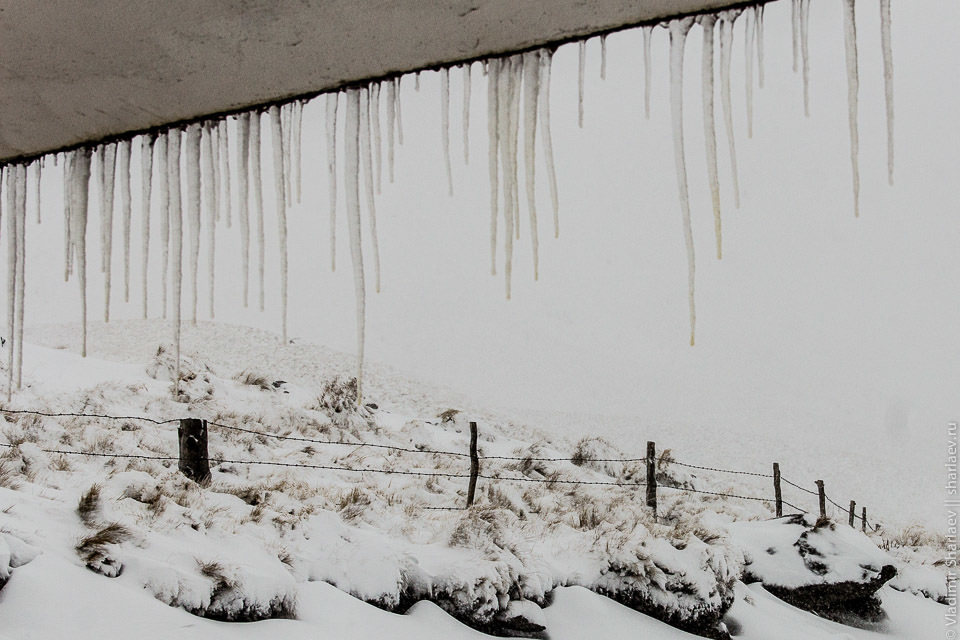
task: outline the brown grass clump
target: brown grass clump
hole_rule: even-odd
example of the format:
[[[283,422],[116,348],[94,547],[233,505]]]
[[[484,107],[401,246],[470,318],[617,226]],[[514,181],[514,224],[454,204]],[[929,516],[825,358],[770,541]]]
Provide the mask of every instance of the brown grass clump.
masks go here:
[[[74,548],[88,568],[108,577],[118,577],[122,571],[122,563],[110,554],[111,548],[129,539],[132,535],[129,529],[118,523],[112,523],[89,536],[82,538]]]
[[[82,494],[78,502],[77,511],[78,515],[83,523],[88,527],[92,527],[96,526],[98,516],[100,507],[101,485],[94,483],[86,492]]]

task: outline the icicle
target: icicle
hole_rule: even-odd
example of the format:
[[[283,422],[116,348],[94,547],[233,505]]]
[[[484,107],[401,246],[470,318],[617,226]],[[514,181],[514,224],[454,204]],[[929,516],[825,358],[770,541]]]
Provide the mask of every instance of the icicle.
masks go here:
[[[31,188],[33,195],[33,199],[36,209],[36,221],[38,225],[42,224],[41,205],[41,195],[40,191],[41,183],[41,176],[43,164],[41,160],[37,160],[31,165],[33,168],[31,183]]]
[[[687,250],[688,272],[688,298],[690,321],[690,345],[694,345],[695,333],[695,314],[694,291],[695,261],[684,150],[683,127],[683,61],[686,36],[693,23],[693,18],[672,19],[669,24],[670,44],[671,108],[673,126],[674,148],[680,203],[683,220],[684,238]]]
[[[550,92],[552,57],[552,51],[542,48],[540,62],[540,85],[541,95],[539,101],[539,112],[541,127],[541,137],[549,181],[549,187],[553,212],[554,230],[554,237],[559,238],[559,208],[557,182],[554,159],[550,121]]]
[[[380,263],[376,219],[371,151],[370,146],[370,133],[369,94],[367,89],[362,89],[361,94],[361,109],[359,134],[360,138],[361,166],[364,183],[368,216],[373,249],[375,280],[375,292],[380,293]]]
[[[201,129],[203,149],[202,153],[203,167],[201,180],[205,204],[207,235],[207,267],[209,317],[215,319],[215,275],[216,253],[216,223],[217,207],[215,174],[216,170],[215,158],[213,154],[214,142],[211,135],[212,128],[206,122]]]
[[[220,166],[219,171],[222,190],[220,200],[221,208],[225,215],[228,228],[232,227],[231,197],[230,161],[228,131],[228,124],[225,118],[217,123],[218,129],[219,153]]]
[[[365,288],[362,249],[361,228],[361,217],[359,197],[359,150],[360,94],[358,89],[347,89],[346,94],[347,111],[345,135],[345,176],[347,219],[349,232],[355,291],[356,305],[358,359],[357,374],[358,405],[362,405],[362,378],[364,358],[365,332]]]
[[[585,76],[586,54],[586,41],[582,39],[579,43],[578,74],[578,125],[582,129],[584,120],[584,88]]]
[[[116,145],[108,144],[101,147],[100,163],[101,171],[101,246],[102,252],[101,269],[105,275],[105,293],[104,312],[105,322],[109,322],[112,278],[113,209],[115,164],[116,160]]]
[[[16,347],[15,368],[16,386],[19,390],[22,386],[23,342],[25,307],[25,284],[26,242],[25,235],[26,231],[27,193],[27,165],[16,165],[17,191],[17,207],[14,213],[17,218],[17,279],[16,286],[17,328],[15,336],[11,334],[11,340],[15,339]]]
[[[237,122],[239,138],[237,162],[238,180],[238,212],[241,241],[241,261],[242,297],[244,308],[249,306],[250,238],[249,192],[251,119],[259,117],[257,113],[241,113]]]
[[[147,134],[141,137],[141,204],[142,220],[141,233],[142,299],[143,319],[148,318],[148,283],[149,261],[150,227],[151,195],[153,163],[153,149],[156,138],[155,134]]]
[[[302,201],[302,125],[303,103],[299,100],[294,102],[293,125],[293,131],[291,135],[293,146],[292,148],[294,176],[293,180],[294,184],[296,201],[299,205]]]
[[[488,171],[490,186],[490,238],[491,274],[496,275],[496,257],[499,185],[498,173],[499,169],[499,103],[499,77],[502,61],[498,58],[492,58],[487,65],[487,121],[488,147]]]
[[[292,181],[291,178],[292,170],[291,163],[292,135],[291,119],[292,121],[291,102],[279,107],[281,122],[281,129],[283,136],[282,148],[283,172],[285,191],[285,203],[292,203],[293,199]]]
[[[371,105],[370,104],[371,118],[373,152],[374,156],[373,160],[375,168],[376,178],[376,190],[377,194],[382,194],[382,151],[379,98],[380,90],[380,82],[374,82],[369,85]]]
[[[736,208],[740,208],[740,195],[734,131],[731,98],[731,55],[733,43],[733,29],[735,20],[740,14],[741,10],[737,9],[720,12],[721,97],[730,162],[735,204]]]
[[[441,135],[444,160],[448,185],[448,195],[453,196],[453,188],[452,173],[450,157],[450,142],[449,129],[450,125],[449,104],[449,69],[445,67],[440,70],[441,80]]]
[[[760,89],[764,88],[765,81],[764,60],[764,19],[765,5],[760,4],[756,8],[756,15],[755,17],[757,54],[758,72],[758,85]]]
[[[858,90],[859,86],[855,18],[855,0],[844,0],[844,32],[845,52],[848,87],[848,114],[850,134],[850,151],[852,170],[854,208],[855,216],[859,217],[859,199],[858,128],[857,118],[858,106]]]
[[[653,25],[645,25],[642,30],[643,36],[644,66],[644,93],[645,115],[646,119],[650,119],[650,97],[652,70],[651,65],[651,38],[653,30]]]
[[[804,106],[805,116],[809,117],[810,113],[809,106],[809,40],[808,36],[809,14],[809,0],[800,0],[800,28],[802,67],[803,84]]]
[[[161,236],[162,258],[161,282],[162,288],[162,318],[167,319],[168,304],[169,256],[171,239],[170,234],[171,201],[170,196],[170,160],[169,156],[170,140],[174,132],[170,131],[162,134],[157,145],[158,176],[160,180],[159,191],[159,212],[161,216],[161,225],[160,232]]]
[[[798,72],[799,62],[799,31],[800,9],[800,0],[791,0],[791,21],[792,43],[792,68],[794,73]]]
[[[394,157],[395,147],[394,140],[396,129],[396,86],[392,80],[386,80],[387,118],[387,143],[388,165],[389,180],[392,184],[394,180]]]
[[[419,92],[420,90],[420,71],[416,71],[418,72],[415,72],[415,91]]]
[[[123,140],[118,143],[118,164],[117,171],[120,181],[120,201],[124,264],[124,302],[129,302],[130,251],[132,212],[130,164],[131,156],[131,140]]]
[[[64,221],[64,282],[68,282],[72,271],[72,263],[73,259],[71,233],[72,219],[73,193],[72,176],[69,170],[69,166],[65,163],[62,175],[62,181]],[[2,168],[0,168],[0,182],[2,182]]]
[[[524,53],[522,59],[523,84],[524,140],[524,165],[525,171],[527,204],[529,216],[532,251],[534,267],[534,280],[538,280],[539,274],[539,262],[538,231],[536,207],[535,172],[535,152],[536,130],[539,90],[539,73],[540,61],[538,51]]]
[[[601,80],[606,80],[607,56],[607,45],[606,41],[607,37],[607,34],[603,34],[600,36],[601,48],[601,57],[600,76]]]
[[[468,62],[463,65],[463,76],[462,74],[463,88],[462,120],[464,163],[469,165],[469,137],[470,115],[471,91],[472,87],[471,74],[471,70],[472,64]]]
[[[179,129],[171,129],[167,135],[168,154],[167,159],[167,187],[169,191],[169,221],[172,256],[173,293],[172,298],[175,355],[176,367],[174,385],[174,397],[178,399],[180,395],[181,331],[182,317],[181,306],[183,273],[182,268],[183,238],[180,178],[180,159],[181,133]]]
[[[209,122],[207,126],[211,141],[213,169],[213,206],[215,213],[215,222],[219,224],[221,217],[220,203],[221,183],[220,167],[221,161],[219,127],[216,122]]]
[[[339,93],[334,92],[326,94],[326,133],[329,203],[329,225],[331,270],[335,272],[336,264],[336,213],[337,191],[336,160],[336,133],[338,102]],[[388,128],[390,151],[390,174],[392,182],[392,119],[388,108]]]
[[[7,330],[8,366],[7,401],[11,400],[16,365],[15,356],[17,305],[17,289],[18,281],[17,272],[19,264],[18,255],[19,244],[17,238],[18,233],[17,196],[17,165],[8,165],[5,169],[7,205],[7,235],[8,267],[7,272],[8,326]]]
[[[745,34],[745,66],[746,82],[745,80],[747,122],[748,138],[752,138],[753,134],[753,96],[755,41],[755,37],[756,29],[754,25],[756,20],[756,6],[751,6],[746,9]]]
[[[396,118],[397,140],[398,144],[403,145],[402,105],[401,102],[401,77],[395,77],[392,82],[395,86],[394,97],[394,103]]]
[[[261,166],[261,114],[253,111],[250,115],[249,157],[250,187],[253,197],[253,206],[256,219],[256,226],[259,295],[258,299],[260,312],[265,310],[265,231]]]
[[[522,95],[522,76],[523,70],[522,53],[511,57],[511,69],[510,134],[510,145],[511,173],[510,180],[513,203],[512,208],[514,219],[514,230],[518,240],[520,236],[519,159],[519,131],[521,120],[520,110]]]
[[[891,34],[891,5],[890,0],[880,0],[881,18],[881,37],[883,61],[886,109],[888,165],[888,182],[892,186],[894,182],[894,97],[892,41]]]
[[[283,146],[283,129],[281,119],[280,109],[275,105],[269,109],[272,137],[275,193],[278,222],[278,234],[280,257],[281,294],[281,309],[282,341],[284,345],[288,344],[287,320],[288,298],[288,263],[287,240],[286,202],[284,190],[285,179],[283,169],[283,160],[285,153]]]
[[[722,239],[721,216],[717,158],[717,149],[715,125],[714,92],[714,30],[716,22],[716,15],[701,15],[698,19],[703,31],[702,66],[702,89],[703,111],[705,142],[708,176],[714,215],[717,258],[722,260]]]
[[[65,167],[69,189],[69,216],[71,251],[71,257],[76,259],[81,299],[82,344],[81,349],[82,358],[87,356],[87,264],[86,237],[89,203],[88,195],[91,172],[91,149],[81,148],[66,154]]]
[[[513,72],[514,58],[507,58],[502,61],[502,67],[498,76],[498,116],[500,160],[502,179],[505,247],[504,248],[504,270],[506,297],[509,301],[511,294],[512,263],[514,228],[514,216],[513,179],[515,175],[511,162],[516,156],[512,156],[511,137],[512,123],[511,119],[514,70]]]
[[[185,152],[187,193],[186,210],[189,238],[188,270],[190,275],[191,293],[191,323],[196,327],[198,319],[198,313],[199,291],[198,286],[199,256],[201,237],[201,184],[200,175],[201,167],[200,158],[201,136],[199,123],[187,126],[186,135],[186,147]]]

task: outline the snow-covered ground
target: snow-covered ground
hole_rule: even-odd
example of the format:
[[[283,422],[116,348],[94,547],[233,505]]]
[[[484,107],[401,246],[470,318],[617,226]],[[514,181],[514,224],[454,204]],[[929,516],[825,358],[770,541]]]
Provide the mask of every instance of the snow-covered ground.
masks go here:
[[[879,632],[842,626],[794,608],[771,596],[761,585],[738,582],[745,563],[755,562],[759,522],[773,515],[767,503],[661,489],[659,522],[643,506],[642,488],[609,484],[643,480],[643,466],[632,462],[572,462],[576,455],[622,458],[625,451],[595,438],[588,424],[574,437],[538,429],[480,407],[452,391],[418,382],[386,368],[369,366],[363,399],[378,408],[357,412],[331,409],[351,391],[328,383],[354,372],[354,358],[309,344],[283,344],[269,333],[211,322],[185,330],[181,401],[171,398],[171,357],[165,323],[136,321],[92,326],[90,358],[77,356],[77,326],[43,327],[31,332],[25,356],[25,386],[4,408],[171,419],[191,415],[209,419],[212,481],[202,489],[175,470],[177,453],[176,423],[9,414],[0,441],[15,445],[0,454],[0,570],[14,569],[0,596],[0,637],[19,638],[100,637],[316,637],[479,637],[472,626],[499,625],[516,613],[544,627],[550,638],[622,637],[677,638],[695,637],[598,594],[655,607],[668,618],[697,615],[733,604],[724,621],[738,638],[933,638],[943,631],[944,607],[913,592],[941,595],[938,537],[919,529],[913,545],[895,530],[868,536],[844,529],[844,542],[900,567],[902,576],[880,591],[889,619]],[[665,457],[657,470],[673,484],[706,491],[766,496],[750,477],[713,475],[671,464]],[[467,452],[468,419],[480,423],[480,455],[512,458],[484,461],[483,474],[512,480],[481,478],[474,510],[453,510],[465,503],[467,458],[423,451]],[[138,459],[70,455],[53,451],[135,454]],[[281,618],[240,625],[190,615],[189,611],[219,619]],[[697,452],[693,442],[672,452],[680,460]],[[716,465],[738,467],[741,461],[728,457]],[[253,434],[226,427],[254,430],[287,438]]]

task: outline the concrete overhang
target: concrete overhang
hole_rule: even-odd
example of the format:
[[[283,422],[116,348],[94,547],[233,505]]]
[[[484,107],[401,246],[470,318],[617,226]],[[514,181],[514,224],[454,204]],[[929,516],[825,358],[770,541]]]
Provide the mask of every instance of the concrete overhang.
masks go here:
[[[0,162],[33,157],[41,154],[298,97],[308,97],[324,91],[377,78],[553,44],[677,16],[744,4],[727,0],[247,0],[46,0],[40,2],[0,1]]]

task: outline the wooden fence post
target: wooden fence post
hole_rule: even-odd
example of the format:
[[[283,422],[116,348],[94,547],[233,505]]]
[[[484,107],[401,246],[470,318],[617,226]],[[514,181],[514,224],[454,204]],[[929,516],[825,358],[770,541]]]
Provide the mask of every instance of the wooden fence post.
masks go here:
[[[864,532],[866,531],[867,523],[867,511],[866,506],[862,507],[862,531]]]
[[[775,495],[775,501],[776,517],[779,518],[783,516],[783,509],[781,487],[781,480],[779,463],[775,462],[773,464],[773,476]]]
[[[853,500],[850,501],[849,516],[849,525],[854,528],[855,525],[855,516],[856,502]]]
[[[824,484],[823,480],[816,480],[816,484],[818,488],[819,507],[820,519],[826,519],[826,506]]]
[[[179,449],[179,471],[189,478],[198,483],[205,484],[210,480],[207,433],[207,422],[201,419],[189,418],[180,420],[180,425],[178,429]]]
[[[654,517],[656,517],[657,509],[657,491],[656,468],[656,448],[654,442],[648,440],[647,445],[646,472],[646,505],[652,509]]]
[[[479,460],[477,448],[478,433],[477,424],[474,420],[469,423],[470,429],[470,475],[467,498],[467,508],[471,507],[474,502],[477,479],[479,471]]]

